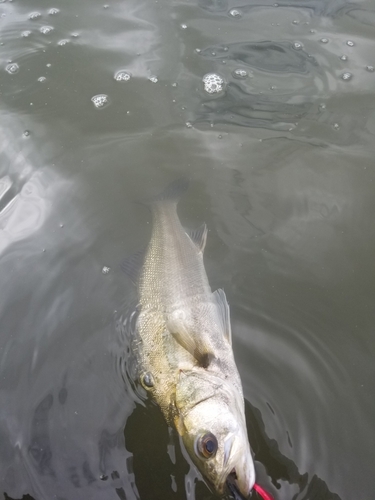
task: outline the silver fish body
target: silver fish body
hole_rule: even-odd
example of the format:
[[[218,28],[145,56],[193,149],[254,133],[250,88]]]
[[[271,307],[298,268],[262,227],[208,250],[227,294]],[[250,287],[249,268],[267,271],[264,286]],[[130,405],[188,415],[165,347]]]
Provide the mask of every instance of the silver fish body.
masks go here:
[[[177,214],[177,204],[179,195],[186,187],[182,181],[177,181],[150,204],[153,220],[151,240],[144,256],[137,283],[139,298],[139,314],[136,328],[137,332],[134,349],[139,366],[140,382],[160,407],[168,424],[175,427],[181,436],[191,458],[202,474],[219,493],[223,493],[228,475],[235,473],[237,489],[245,496],[249,494],[255,482],[255,472],[247,435],[241,382],[232,352],[229,307],[223,290],[211,291],[203,261],[203,252],[207,235],[206,225],[189,234],[183,229]]]

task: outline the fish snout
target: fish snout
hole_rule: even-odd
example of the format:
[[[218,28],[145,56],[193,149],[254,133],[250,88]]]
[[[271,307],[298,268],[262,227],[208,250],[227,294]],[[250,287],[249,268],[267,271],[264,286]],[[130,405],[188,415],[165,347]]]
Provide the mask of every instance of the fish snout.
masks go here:
[[[233,467],[226,479],[226,484],[236,500],[242,500],[247,499],[255,483],[255,470],[253,461],[250,452],[248,453],[237,454],[235,463],[232,463]]]

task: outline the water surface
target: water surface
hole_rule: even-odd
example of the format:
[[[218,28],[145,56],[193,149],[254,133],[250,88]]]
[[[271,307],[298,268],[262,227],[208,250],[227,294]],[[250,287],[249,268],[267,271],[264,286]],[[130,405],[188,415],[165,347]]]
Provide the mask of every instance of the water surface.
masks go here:
[[[374,264],[375,10],[373,2],[313,1],[266,2],[221,0],[149,1],[138,0],[82,1],[9,0],[0,2],[0,282],[0,491],[6,499],[116,500],[217,499],[198,475],[175,434],[165,424],[158,409],[135,393],[124,375],[127,357],[123,323],[134,302],[134,287],[120,269],[122,259],[146,245],[150,235],[150,213],[134,201],[156,194],[177,177],[186,176],[191,180],[190,190],[178,208],[182,222],[193,229],[205,221],[210,229],[204,260],[212,288],[224,287],[231,307],[234,350],[244,387],[249,436],[254,451],[259,482],[279,500],[344,500],[373,498],[374,436],[375,268]]]

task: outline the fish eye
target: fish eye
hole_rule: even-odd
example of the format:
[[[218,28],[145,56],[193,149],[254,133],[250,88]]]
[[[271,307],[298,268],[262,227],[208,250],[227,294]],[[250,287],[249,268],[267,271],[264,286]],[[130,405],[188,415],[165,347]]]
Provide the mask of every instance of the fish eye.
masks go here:
[[[200,456],[207,459],[215,457],[218,447],[218,442],[216,437],[212,433],[208,432],[198,438],[197,443],[197,450]]]

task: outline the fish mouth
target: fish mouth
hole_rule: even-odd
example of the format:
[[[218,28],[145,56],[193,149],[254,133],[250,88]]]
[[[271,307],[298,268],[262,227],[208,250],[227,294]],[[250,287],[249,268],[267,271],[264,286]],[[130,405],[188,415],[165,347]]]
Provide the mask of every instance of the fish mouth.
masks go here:
[[[233,496],[234,500],[248,500],[249,497],[245,497],[240,491],[237,484],[237,475],[234,469],[228,476],[226,482],[227,487],[231,495]],[[275,499],[258,484],[255,482],[253,488],[263,500],[273,500]]]
[[[231,473],[228,476],[226,481],[226,485],[231,495],[233,496],[234,500],[247,500],[248,498],[243,495],[240,491],[237,484],[237,475],[235,471],[235,469],[233,469]]]

